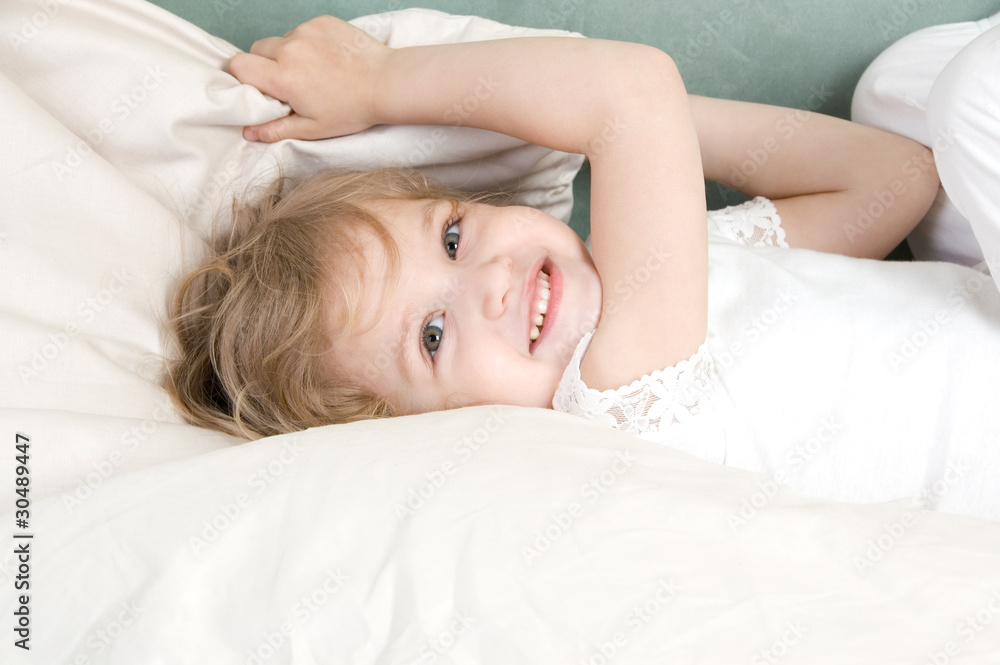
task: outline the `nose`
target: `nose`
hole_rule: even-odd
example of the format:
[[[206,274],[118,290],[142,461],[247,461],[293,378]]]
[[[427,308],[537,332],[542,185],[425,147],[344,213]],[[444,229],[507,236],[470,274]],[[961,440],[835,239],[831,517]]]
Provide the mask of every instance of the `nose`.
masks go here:
[[[513,263],[509,256],[499,255],[473,268],[474,274],[470,276],[472,297],[479,300],[475,305],[481,308],[484,317],[490,320],[495,320],[500,318],[511,304],[512,269]]]

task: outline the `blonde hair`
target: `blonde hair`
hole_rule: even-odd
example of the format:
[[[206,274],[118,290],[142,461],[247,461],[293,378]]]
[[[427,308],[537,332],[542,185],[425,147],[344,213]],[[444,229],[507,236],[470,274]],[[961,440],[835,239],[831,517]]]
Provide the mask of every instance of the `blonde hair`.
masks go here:
[[[398,251],[387,225],[368,209],[371,202],[388,199],[469,201],[483,199],[438,186],[418,170],[383,169],[371,172],[322,173],[282,193],[286,180],[280,177],[257,204],[234,203],[232,228],[215,240],[214,257],[181,279],[171,303],[169,321],[178,355],[168,364],[165,386],[187,422],[249,439],[324,425],[396,415],[397,409],[385,398],[361,388],[358,382],[331,370],[329,330],[330,302],[322,297],[322,287],[333,279],[344,298],[345,311],[339,312],[338,325],[351,325],[357,302],[349,296],[353,265],[355,284],[360,284],[361,231],[369,231],[383,243],[392,270],[398,263]]]

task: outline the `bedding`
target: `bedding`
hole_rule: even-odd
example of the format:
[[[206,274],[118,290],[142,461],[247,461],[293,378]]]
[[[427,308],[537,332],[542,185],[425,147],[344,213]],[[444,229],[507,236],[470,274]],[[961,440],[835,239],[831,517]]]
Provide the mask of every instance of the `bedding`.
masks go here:
[[[4,663],[85,663],[662,663],[907,663],[933,662],[930,655],[950,653],[948,663],[989,663],[1000,650],[1000,524],[930,512],[909,501],[871,507],[805,500],[759,475],[722,468],[567,415],[532,409],[478,407],[454,412],[324,428],[244,444],[107,479],[91,496],[76,501],[72,493],[38,502],[32,510],[31,653],[12,648],[13,634],[5,630]],[[8,618],[18,608],[6,579],[0,608]],[[15,566],[10,539],[4,554],[11,574]],[[41,434],[32,435],[32,450],[48,444]]]
[[[214,220],[225,212],[234,194],[252,193],[254,185],[266,185],[280,172],[293,178],[323,168],[364,169],[393,164],[424,168],[446,184],[465,189],[507,189],[520,201],[568,220],[572,203],[571,184],[583,157],[550,151],[494,133],[455,127],[383,127],[333,141],[287,141],[270,146],[243,141],[240,128],[286,114],[285,106],[236,81],[223,70],[236,49],[152,4],[127,0],[52,3],[44,12],[32,1],[0,4],[0,28],[7,37],[0,45],[2,103],[9,135],[4,137],[3,190],[6,209],[2,306],[7,354],[0,373],[0,402],[5,408],[38,409],[162,422],[177,422],[157,379],[164,349],[163,313],[172,282],[205,255]],[[364,26],[391,44],[402,45],[433,38],[456,41],[538,33],[472,17],[457,17],[416,9],[360,20]],[[161,460],[186,453],[153,437],[135,450],[121,451],[130,469],[142,459]],[[78,455],[71,428],[51,456]],[[104,456],[123,447],[130,424],[104,441],[114,441]],[[45,427],[47,414],[20,421]],[[233,443],[219,437],[207,437],[211,448]],[[53,473],[37,481],[62,486]],[[5,495],[0,506],[10,507],[12,499]]]
[[[851,116],[853,120],[903,135],[934,148],[936,163],[944,185],[928,214],[907,238],[908,244],[917,260],[941,260],[973,266],[985,260],[982,246],[997,246],[996,209],[991,197],[978,195],[992,190],[992,179],[997,171],[996,104],[991,101],[998,93],[995,68],[1000,13],[980,20],[933,26],[907,35],[880,54],[867,68],[854,91]],[[987,257],[993,265],[997,257]]]
[[[234,47],[142,0],[7,1],[0,5],[1,194],[5,209],[0,228],[0,330],[5,351],[0,362],[1,522],[0,610],[8,619],[0,654],[3,663],[259,663],[608,662],[989,663],[1000,650],[1000,524],[929,511],[912,500],[864,507],[805,499],[764,476],[721,467],[563,415],[541,410],[488,407],[324,428],[247,443],[180,423],[156,380],[164,354],[163,307],[173,279],[205,254],[205,240],[231,196],[282,171],[294,177],[319,167],[368,168],[399,161],[427,169],[455,186],[501,185],[521,200],[567,218],[578,159],[490,134],[452,128],[383,128],[335,141],[264,146],[242,142],[239,128],[285,113],[283,105],[235,82],[223,69]],[[527,33],[479,19],[411,9],[358,20],[388,41],[473,39]]]

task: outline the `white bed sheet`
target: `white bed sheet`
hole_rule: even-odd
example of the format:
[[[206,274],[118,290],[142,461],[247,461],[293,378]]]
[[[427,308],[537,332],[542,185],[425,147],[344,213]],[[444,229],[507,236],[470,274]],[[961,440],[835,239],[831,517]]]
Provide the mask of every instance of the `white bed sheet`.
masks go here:
[[[379,422],[330,427],[260,441],[111,478],[83,502],[56,496],[34,506],[31,568],[33,624],[31,657],[12,648],[10,632],[0,650],[6,663],[172,663],[693,663],[766,662],[765,655],[785,663],[924,663],[929,654],[950,652],[948,663],[989,663],[1000,650],[1000,525],[924,511],[907,502],[871,507],[803,500],[756,475],[720,467],[567,415],[541,410],[482,407]],[[8,618],[15,609],[6,577],[0,609]],[[12,539],[4,537],[7,572],[13,574]]]

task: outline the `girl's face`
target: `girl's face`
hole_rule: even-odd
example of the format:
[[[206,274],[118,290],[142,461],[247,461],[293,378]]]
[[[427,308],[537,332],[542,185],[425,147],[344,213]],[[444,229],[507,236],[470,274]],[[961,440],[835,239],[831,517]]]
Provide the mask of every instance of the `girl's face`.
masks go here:
[[[338,368],[359,379],[363,387],[387,398],[405,413],[418,413],[474,404],[492,403],[549,408],[560,378],[581,338],[596,327],[601,312],[602,286],[589,253],[574,231],[558,219],[528,207],[503,207],[436,200],[392,201],[370,206],[388,224],[400,250],[398,279],[393,282],[383,244],[373,237],[364,244],[362,287],[358,325],[335,334],[333,342]],[[327,286],[327,296],[336,295],[334,287]]]

